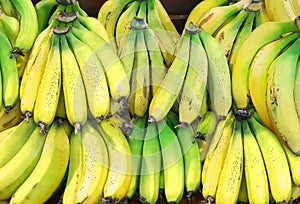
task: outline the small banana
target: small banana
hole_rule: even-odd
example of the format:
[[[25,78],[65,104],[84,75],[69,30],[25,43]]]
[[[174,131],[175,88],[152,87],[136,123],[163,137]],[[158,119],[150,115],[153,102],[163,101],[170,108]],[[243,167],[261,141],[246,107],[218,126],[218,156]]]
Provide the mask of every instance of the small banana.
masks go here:
[[[62,181],[67,170],[68,163],[69,159],[69,140],[67,132],[65,130],[64,125],[58,125],[55,121],[51,126],[45,140],[41,155],[35,167],[31,173],[21,185],[13,194],[11,198],[10,203],[33,203],[46,202],[60,185]]]

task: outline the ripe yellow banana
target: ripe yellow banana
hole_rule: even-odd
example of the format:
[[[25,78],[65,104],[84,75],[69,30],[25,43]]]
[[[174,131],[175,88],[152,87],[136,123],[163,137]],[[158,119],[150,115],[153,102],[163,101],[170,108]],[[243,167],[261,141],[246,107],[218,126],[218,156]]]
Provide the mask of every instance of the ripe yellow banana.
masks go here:
[[[233,134],[229,142],[230,142],[225,158],[219,180],[217,188],[216,196],[215,198],[216,204],[221,203],[228,203],[235,204],[237,201],[239,193],[242,178],[242,174],[244,167],[243,162],[243,143],[242,132],[241,121],[236,121],[235,129],[233,130]]]
[[[79,66],[76,60],[76,58],[70,47],[68,43],[65,35],[59,35],[60,40],[61,52],[62,82],[63,94],[65,103],[65,107],[68,120],[72,126],[74,126],[77,131],[83,125],[84,125],[87,119],[87,104],[85,90],[83,80],[80,71]]]
[[[233,99],[237,109],[247,109],[249,102],[250,98],[249,91],[249,68],[252,61],[256,53],[260,48],[284,34],[287,33],[292,32],[297,30],[297,24],[298,20],[293,21],[283,22],[267,22],[256,28],[245,41],[240,48],[238,54],[237,54],[235,63],[232,68],[232,91]]]
[[[295,78],[296,72],[297,61],[300,54],[299,48],[300,44],[300,38],[298,37],[296,41],[287,49],[274,60],[271,65],[268,72],[266,97],[267,99],[266,101],[272,125],[274,128],[277,135],[285,145],[287,145],[292,151],[298,155],[300,154],[300,145],[299,141],[300,129],[300,124],[296,108],[294,101],[294,97],[293,92],[296,87],[294,87]]]
[[[65,130],[64,125],[59,125],[55,121],[51,126],[45,140],[41,155],[35,167],[31,173],[22,184],[14,193],[11,198],[10,203],[33,203],[46,202],[60,185],[64,177],[65,173],[67,169],[69,158],[69,140],[67,132]]]
[[[170,110],[175,102],[179,94],[184,81],[185,76],[189,61],[190,43],[191,43],[190,34],[184,33],[181,38],[180,42],[177,44],[178,50],[176,54],[173,62],[165,76],[159,88],[153,97],[150,104],[149,111],[149,120],[158,122],[164,118]]]
[[[273,129],[269,116],[266,100],[266,96],[267,78],[269,68],[274,59],[279,55],[298,37],[298,33],[294,33],[286,36],[277,40],[271,42],[259,49],[255,55],[251,63],[249,73],[249,90],[251,97],[252,102],[257,112],[261,119],[268,128]]]
[[[284,151],[282,145],[276,135],[270,130],[261,124],[252,116],[248,121],[252,132],[253,132],[260,148],[264,161],[267,172],[270,190],[270,191],[275,202],[287,202],[291,198],[292,188],[292,181],[289,168],[288,162]]]
[[[180,97],[178,114],[179,116],[179,122],[183,124],[190,124],[194,121],[199,117],[200,113],[201,106],[203,102],[205,93],[207,90],[208,66],[208,61],[206,52],[201,42],[199,34],[202,30],[198,27],[194,26],[193,24],[189,24],[189,26],[185,28],[185,32],[189,32],[191,36],[190,54],[189,59],[189,63],[183,86]]]
[[[61,62],[60,47],[59,36],[53,32],[53,39],[51,47],[44,72],[40,82],[35,103],[34,108],[33,116],[36,123],[38,123],[41,128],[41,132],[42,134],[46,132],[47,128],[54,120],[57,108],[59,97],[61,86]]]

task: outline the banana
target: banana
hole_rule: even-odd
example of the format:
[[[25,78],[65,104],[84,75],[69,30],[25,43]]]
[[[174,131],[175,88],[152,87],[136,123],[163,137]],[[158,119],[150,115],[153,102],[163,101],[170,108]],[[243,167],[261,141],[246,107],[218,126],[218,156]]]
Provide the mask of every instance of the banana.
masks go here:
[[[247,190],[248,199],[250,203],[269,203],[269,192],[268,179],[264,162],[263,157],[260,151],[260,148],[255,138],[250,129],[249,125],[246,121],[242,121],[243,138],[244,156],[244,168]]]
[[[98,199],[103,195],[103,190],[106,180],[108,172],[109,162],[107,147],[103,139],[97,129],[88,121],[82,128],[82,136],[81,140],[82,144],[83,159],[82,161],[83,165],[82,175],[77,188],[75,203],[97,203],[101,200]]]
[[[32,171],[35,167],[41,155],[45,140],[47,136],[41,135],[39,132],[39,128],[36,126],[34,130],[24,145],[13,158],[10,159],[9,162],[4,165],[0,170],[1,173],[0,180],[2,183],[0,190],[0,198],[1,200],[5,199],[9,199],[12,195],[26,179],[30,175]]]
[[[139,184],[139,199],[142,203],[146,203],[153,204],[157,202],[159,198],[159,191],[162,177],[161,176],[162,172],[161,167],[162,159],[159,138],[155,123],[148,123],[143,144],[142,157],[141,164],[141,168]]]
[[[131,92],[129,98],[129,110],[132,116],[141,117],[145,114],[148,109],[148,106],[150,98],[150,73],[148,53],[147,48],[145,42],[144,31],[138,29],[136,39],[137,41],[135,49],[135,57],[134,66],[132,70],[131,77],[131,86],[130,90]]]
[[[97,56],[103,68],[104,72],[112,99],[118,102],[122,101],[126,101],[129,95],[130,91],[130,87],[129,80],[127,74],[124,69],[124,67],[120,59],[109,44],[104,40],[91,32],[80,28],[76,28],[72,27],[72,32],[75,36],[83,42],[87,44],[94,52]],[[94,39],[92,41],[89,39]],[[105,50],[105,52],[102,51]]]
[[[79,185],[83,174],[83,153],[82,134],[82,129],[79,129],[76,134],[73,130],[70,136],[70,145],[69,164],[67,174],[67,179],[65,188],[62,195],[62,202],[66,204],[71,204],[75,203],[76,196],[79,189]]]
[[[194,24],[189,24],[189,26],[185,28],[185,32],[189,32],[191,35],[191,40],[189,62],[180,98],[179,105],[178,116],[179,114],[179,121],[183,126],[186,124],[190,124],[198,118],[200,113],[201,105],[203,102],[205,93],[207,89],[208,65],[208,61],[207,57],[206,52],[199,37],[199,33],[203,31],[200,28],[193,25]]]
[[[130,23],[137,15],[139,11],[140,7],[140,4],[141,6],[142,2],[137,1],[133,1],[129,6],[120,16],[115,29],[116,29],[116,33],[115,40],[117,44],[118,49],[122,49],[121,39],[122,39],[123,35],[126,35],[130,30]],[[145,1],[143,4],[146,3]]]
[[[146,44],[149,57],[150,73],[151,96],[152,97],[154,96],[158,89],[167,71],[163,56],[159,47],[159,41],[157,37],[152,29],[145,29],[144,32],[144,36]]]
[[[300,46],[300,38],[298,37],[296,41],[286,50],[273,61],[269,69],[268,74],[267,82],[266,101],[269,112],[272,125],[274,127],[275,131],[284,144],[288,146],[292,151],[298,155],[300,154],[300,144],[298,143],[299,139],[300,129],[300,124],[295,105],[293,96],[294,86],[296,71],[297,61],[300,54],[298,47]]]
[[[7,114],[6,109],[3,105],[2,108],[0,110],[0,132],[12,127],[13,127],[20,123],[22,119],[22,114],[20,108],[20,101],[19,99],[17,103]]]
[[[28,0],[11,0],[11,2],[16,10],[20,18],[20,26],[18,35],[15,42],[15,46],[13,50],[12,51],[13,54],[19,55],[18,51],[19,52],[23,53],[23,50],[29,51],[34,43],[35,40],[38,34],[38,21],[36,12],[33,4],[32,1]]]
[[[34,5],[38,21],[38,33],[42,32],[48,25],[50,16],[52,15],[52,11],[56,9],[57,4],[56,0],[42,0],[38,2]]]
[[[216,39],[212,37],[209,33],[203,30],[198,34],[202,42],[208,58],[208,89],[211,105],[212,110],[217,114],[218,118],[226,117],[230,109],[232,104],[231,85],[231,80],[229,67],[223,49]]]
[[[54,120],[57,108],[59,97],[61,86],[61,60],[60,47],[59,36],[53,32],[53,39],[51,47],[44,72],[41,80],[36,98],[36,103],[35,101],[33,116],[35,121],[41,128],[41,132],[42,134],[46,132],[48,127]]]
[[[158,38],[160,42],[160,47],[162,51],[166,64],[168,68],[171,64],[173,60],[173,55],[175,51],[176,45],[180,37],[178,33],[173,31],[166,30],[166,29],[163,24],[162,19],[161,20],[158,12],[159,12],[155,2],[158,0],[148,0],[147,3],[147,22],[149,26],[149,28],[153,30]]]
[[[178,33],[177,29],[174,24],[170,17],[170,16],[163,5],[160,0],[154,0],[155,8],[157,11],[159,18],[160,18],[163,25],[167,31],[175,33],[173,37],[172,35],[174,42],[177,42],[178,38]]]
[[[238,110],[239,109],[246,109],[250,100],[249,95],[249,89],[248,85],[249,81],[249,68],[252,61],[255,55],[260,48],[284,34],[290,32],[296,31],[298,25],[295,26],[299,20],[295,19],[295,21],[281,22],[267,22],[256,28],[245,41],[242,46],[241,46],[237,55],[235,63],[232,68],[232,92],[233,100]],[[257,43],[253,43],[254,40]],[[264,33],[268,33],[267,35]]]
[[[75,131],[81,128],[82,125],[84,125],[87,119],[87,106],[85,90],[84,85],[80,71],[80,69],[75,56],[70,47],[68,43],[65,35],[60,35],[61,58],[62,64],[62,85],[66,112],[68,120],[75,128]]]
[[[181,38],[180,42],[176,45],[178,46],[178,51],[171,66],[169,67],[167,72],[162,82],[161,83],[159,88],[153,97],[150,104],[149,109],[149,121],[159,121],[163,119],[171,109],[179,94],[184,81],[189,61],[189,50],[191,41],[190,34],[184,33]],[[175,81],[176,85],[173,85]]]
[[[14,193],[11,198],[10,203],[41,203],[45,202],[50,198],[52,194],[58,187],[62,181],[67,170],[68,163],[69,157],[69,143],[68,134],[65,132],[64,125],[58,125],[55,121],[51,126],[47,135],[45,141],[41,155],[35,167],[31,173],[21,185]]]
[[[298,186],[300,186],[300,158],[297,156],[290,150],[284,145],[282,145],[284,149],[286,156],[288,160],[289,165],[292,178],[294,184]]]
[[[268,128],[273,129],[270,119],[266,102],[266,88],[267,84],[266,84],[268,72],[270,66],[274,59],[279,55],[298,37],[298,33],[293,33],[271,42],[259,49],[255,55],[251,63],[249,73],[249,91],[251,96],[251,100],[256,110],[260,117],[263,122]]]
[[[95,52],[86,44],[80,40],[70,31],[70,35],[67,35],[67,39],[72,50],[76,58],[77,62],[79,66],[85,88],[86,95],[87,99],[88,107],[93,117],[100,121],[108,115],[110,107],[110,98],[108,84],[105,75],[103,67],[98,58]]]
[[[205,31],[211,35],[213,35],[219,28],[223,26],[226,21],[231,18],[237,15],[240,11],[248,6],[251,2],[250,0],[242,0],[237,2],[230,5],[219,6],[211,8],[206,14],[202,17],[197,25],[200,27],[202,27]]]
[[[227,116],[227,120],[225,122],[224,120],[219,122],[208,150],[203,166],[201,179],[203,187],[202,188],[202,193],[203,197],[207,200],[214,200],[216,195],[217,187],[219,182],[221,171],[229,146],[230,142],[230,138],[232,137],[235,124],[232,117]]]
[[[12,46],[14,46],[15,41],[19,32],[20,24],[19,26],[19,21],[15,18],[6,14],[0,9],[0,22],[1,26],[5,32],[9,39]]]
[[[209,11],[213,8],[216,7],[224,5],[228,3],[228,1],[226,0],[209,0],[207,1],[201,1],[192,9],[187,18],[185,25],[185,27],[192,22],[193,24],[198,25],[201,18]]]
[[[256,121],[255,117],[251,117],[248,121],[252,132],[253,132],[260,148],[264,161],[268,177],[269,185],[272,196],[275,202],[286,202],[290,199],[292,191],[292,182],[288,162],[283,149],[279,140],[275,134],[270,130]]]
[[[158,134],[161,150],[162,160],[163,164],[164,178],[164,191],[167,202],[172,202],[179,203],[183,196],[184,190],[184,164],[183,153],[178,139],[176,135],[168,125],[165,120],[163,120],[157,123]]]
[[[0,142],[0,168],[4,166],[7,162],[9,162],[11,158],[13,158],[24,145],[30,136],[33,131],[35,127],[35,123],[34,123],[33,119],[30,118],[28,122],[24,120],[16,126],[18,127]]]
[[[132,177],[129,189],[126,196],[127,198],[132,199],[136,193],[138,188],[139,188],[139,182],[141,175],[141,168],[143,149],[143,145],[144,141],[147,118],[147,114],[141,118],[137,119],[133,121],[134,127],[132,133],[128,135],[128,142],[130,147],[132,158]]]
[[[216,203],[230,203],[235,204],[237,201],[239,193],[242,178],[243,166],[243,143],[241,122],[237,120],[236,123],[234,131],[233,129],[233,134],[230,140],[230,145],[229,143],[228,151],[225,157],[222,170],[220,174],[220,178],[218,184],[216,195]]]
[[[108,173],[103,192],[103,196],[100,200],[104,203],[117,203],[121,201],[126,195],[130,186],[131,181],[132,177],[132,160],[130,147],[125,137],[119,128],[109,120],[102,120],[99,125],[99,130],[107,146],[109,158],[109,162]]]
[[[193,128],[189,125],[186,127],[181,127],[177,132],[177,137],[180,144],[184,162],[184,183],[188,198],[190,197],[197,192],[200,186],[201,180],[201,162],[200,153],[198,149],[198,144],[194,139],[194,132]]]
[[[1,100],[2,100],[7,112],[15,106],[19,98],[18,96],[19,94],[19,78],[17,65],[16,58],[12,57],[11,56],[11,51],[12,47],[8,37],[4,32],[0,30],[0,48],[1,46],[0,54],[1,58],[0,62],[0,66],[2,78],[2,96]]]
[[[291,5],[291,1],[287,0],[287,1],[282,0],[278,1],[275,3],[271,1],[267,0],[264,0],[265,7],[268,14],[268,15],[272,21],[279,21],[281,22],[293,20],[297,17],[292,4]]]
[[[232,74],[232,72],[233,66],[235,63],[237,56],[238,53],[241,46],[251,33],[253,29],[255,19],[255,15],[256,16],[254,12],[250,12],[252,13],[249,13],[242,27],[239,31],[235,39],[235,41],[231,50],[230,54],[229,63],[229,67]]]
[[[53,35],[51,35],[45,32],[45,41],[41,41],[39,51],[36,51],[36,57],[34,57],[34,52],[32,52],[32,58],[28,61],[28,65],[26,66],[25,75],[26,77],[22,79],[21,83],[20,94],[21,102],[20,107],[22,112],[25,116],[26,118],[31,117],[34,109],[34,106],[43,74],[48,60],[48,56],[50,52],[52,45]]]
[[[249,12],[253,12],[251,11],[241,10],[232,20],[218,30],[214,36],[221,45],[223,47],[225,55],[229,60],[231,52],[234,42],[239,31],[247,17],[248,13]]]

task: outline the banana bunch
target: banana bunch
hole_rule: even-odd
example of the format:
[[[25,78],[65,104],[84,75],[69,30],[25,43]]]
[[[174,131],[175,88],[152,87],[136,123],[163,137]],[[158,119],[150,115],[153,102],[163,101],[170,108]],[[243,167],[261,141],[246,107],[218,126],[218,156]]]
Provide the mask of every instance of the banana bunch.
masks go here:
[[[280,0],[275,2],[268,0],[263,0],[263,3],[265,7],[266,12],[268,16],[271,21],[288,21],[293,20],[298,16],[300,15],[300,2],[297,0]]]
[[[40,33],[35,42],[22,79],[20,88],[21,110],[26,119],[33,116],[35,121],[41,128],[41,132],[47,131],[47,127],[52,123],[58,108],[59,97],[63,94],[65,113],[71,125],[77,130],[86,122],[89,112],[99,122],[109,115],[112,100],[122,104],[126,102],[130,92],[129,80],[123,66],[121,61],[108,42],[108,38],[105,30],[95,28],[101,23],[96,19],[97,24],[90,20],[91,17],[82,16],[74,5],[64,5],[65,12],[61,11],[57,12],[55,17],[45,29]]]
[[[185,29],[181,38],[177,45],[176,52],[174,56],[174,60],[153,98],[149,107],[149,121],[158,121],[164,119],[176,101],[178,102],[178,110],[180,125],[183,126],[190,124],[198,118],[203,116],[208,109],[212,109],[220,121],[224,119],[227,115],[231,108],[231,85],[230,72],[226,58],[223,49],[216,39],[209,34],[205,30],[190,23]]]
[[[160,43],[160,47],[163,51],[167,66],[171,64],[176,42],[178,41],[179,37],[178,33],[174,25],[165,9],[160,1],[161,0],[147,0],[143,1],[139,0],[109,0],[104,3],[101,7],[98,13],[97,17],[104,26],[109,36],[115,43],[114,45],[115,49],[120,49],[122,46],[121,40],[123,35],[129,32],[129,26],[132,19],[137,16],[144,19],[148,24],[150,29],[153,29],[157,36]]]
[[[247,109],[253,104],[265,125],[274,131],[281,140],[295,153],[299,152],[300,147],[298,142],[300,127],[297,94],[298,87],[297,80],[297,68],[299,52],[297,48],[299,40],[299,17],[292,21],[280,22],[266,22],[254,30],[242,46],[237,56],[236,64],[233,66],[232,79],[232,91],[234,103],[241,114],[247,114]],[[289,117],[289,122],[283,117]],[[252,43],[254,38],[257,43]],[[281,67],[285,67],[284,71]],[[261,34],[268,32],[268,34]]]

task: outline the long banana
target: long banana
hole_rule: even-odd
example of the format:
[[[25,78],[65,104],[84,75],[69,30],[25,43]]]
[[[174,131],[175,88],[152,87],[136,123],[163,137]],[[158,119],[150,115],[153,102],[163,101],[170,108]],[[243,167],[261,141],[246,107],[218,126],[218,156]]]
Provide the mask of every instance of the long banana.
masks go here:
[[[87,117],[87,106],[85,90],[84,85],[80,71],[79,66],[76,60],[76,58],[68,44],[67,40],[65,35],[60,35],[61,56],[62,70],[62,85],[64,98],[67,117],[69,122],[74,126],[77,131],[81,126],[85,124]]]
[[[255,55],[260,48],[284,34],[291,32],[296,31],[298,25],[294,25],[300,20],[295,19],[295,21],[281,22],[267,22],[256,28],[245,41],[242,46],[241,46],[237,55],[235,63],[232,68],[232,91],[233,99],[235,104],[238,109],[246,109],[250,100],[249,95],[249,68],[252,61]],[[266,32],[269,35],[265,35]],[[253,43],[254,40],[257,43]]]
[[[206,52],[199,37],[199,33],[203,31],[200,28],[193,25],[194,24],[189,24],[189,26],[185,28],[185,32],[190,32],[191,36],[191,40],[189,62],[186,75],[181,94],[179,104],[179,111],[178,109],[179,119],[180,123],[185,124],[190,124],[199,117],[200,113],[201,105],[204,99],[204,95],[207,90],[208,65],[208,61]]]
[[[10,159],[9,162],[4,165],[0,170],[1,173],[0,180],[2,183],[0,190],[0,199],[9,199],[12,195],[26,179],[30,175],[32,171],[35,167],[41,155],[45,140],[47,138],[46,134],[45,136],[40,134],[38,126],[36,126],[34,130],[24,145],[13,158]]]
[[[176,54],[173,62],[165,76],[159,88],[153,97],[150,104],[149,111],[149,117],[150,121],[159,121],[163,119],[167,114],[172,107],[176,100],[183,84],[187,69],[189,61],[189,50],[191,41],[190,34],[184,33],[181,38],[180,42],[178,42],[177,47],[178,51]],[[175,86],[174,81],[176,84]]]
[[[94,51],[85,43],[80,40],[70,31],[70,35],[66,35],[71,48],[75,56],[80,69],[80,70],[85,87],[86,96],[89,109],[93,117],[100,121],[108,115],[110,107],[110,98],[108,84],[105,75],[103,67],[99,59]]]
[[[284,151],[279,140],[275,134],[271,130],[260,124],[253,115],[248,121],[252,132],[253,132],[260,148],[264,161],[268,177],[269,185],[272,196],[275,202],[286,202],[290,199],[292,191],[292,182],[288,162]]]
[[[269,190],[268,179],[264,162],[259,146],[255,138],[250,129],[249,125],[246,121],[242,121],[243,138],[244,156],[244,170],[247,188],[247,192],[248,198],[250,203],[269,203]]]
[[[153,204],[157,202],[159,198],[159,192],[161,176],[161,165],[162,161],[161,150],[158,133],[156,127],[156,123],[148,123],[143,144],[141,167],[139,186],[139,193],[140,197],[139,198],[142,203],[148,203]]]
[[[37,164],[30,175],[26,179],[22,184],[14,193],[11,198],[10,203],[33,203],[46,202],[50,198],[52,194],[58,187],[62,181],[64,177],[65,173],[67,169],[69,158],[69,142],[68,135],[65,130],[63,125],[58,125],[55,121],[51,126],[47,135],[43,149],[41,155]]]
[[[61,62],[60,47],[59,36],[53,32],[53,39],[46,66],[42,77],[39,86],[34,108],[33,116],[36,123],[38,123],[41,128],[41,133],[46,132],[47,128],[54,120],[57,108],[59,97],[61,86]]]
[[[298,47],[300,46],[300,38],[298,37],[296,41],[286,50],[273,61],[268,72],[266,97],[267,99],[266,101],[272,125],[280,139],[296,154],[300,154],[300,145],[299,140],[300,128],[300,124],[295,105],[294,100],[293,92],[296,87],[294,87],[295,78],[296,72],[297,61],[300,54]]]

